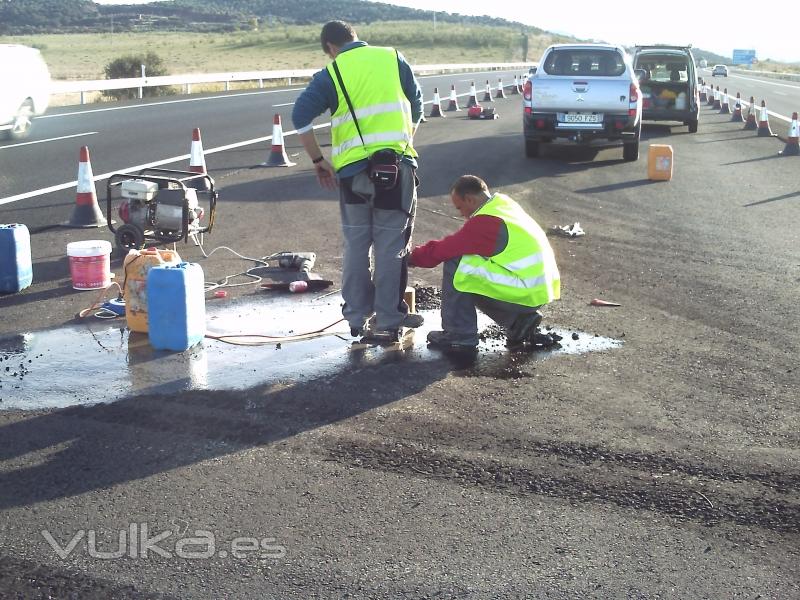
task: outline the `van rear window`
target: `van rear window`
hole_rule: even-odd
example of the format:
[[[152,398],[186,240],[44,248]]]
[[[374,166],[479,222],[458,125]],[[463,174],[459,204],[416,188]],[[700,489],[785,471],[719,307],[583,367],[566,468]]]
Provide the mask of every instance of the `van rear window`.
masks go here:
[[[656,82],[685,82],[689,80],[688,69],[688,61],[681,57],[671,56],[657,56],[641,54],[637,57],[635,68],[645,70],[645,75],[644,80],[648,80]]]
[[[545,61],[543,68],[546,73],[552,75],[577,76],[619,76],[625,72],[625,66],[622,56],[614,50],[557,49],[550,52]]]

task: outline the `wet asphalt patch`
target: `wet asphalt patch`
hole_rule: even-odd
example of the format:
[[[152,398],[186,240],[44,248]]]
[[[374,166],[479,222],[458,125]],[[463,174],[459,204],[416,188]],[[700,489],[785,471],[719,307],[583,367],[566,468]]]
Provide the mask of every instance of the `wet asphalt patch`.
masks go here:
[[[128,331],[124,318],[105,320],[88,317],[81,322],[54,329],[22,333],[0,339],[0,410],[41,410],[116,401],[128,396],[176,393],[193,390],[221,390],[242,389],[265,384],[289,384],[351,369],[397,361],[420,368],[431,362],[445,361],[452,371],[463,376],[514,379],[528,377],[529,363],[561,355],[608,350],[621,346],[621,341],[579,333],[556,329],[564,340],[552,347],[521,353],[507,351],[503,331],[484,315],[480,315],[481,341],[477,353],[444,353],[426,346],[426,333],[441,327],[439,311],[431,308],[440,296],[435,288],[419,290],[420,311],[426,323],[406,337],[402,345],[382,346],[354,343],[345,322],[341,322],[341,296],[314,297],[309,294],[269,294],[237,300],[208,300],[207,325],[209,334],[233,336],[226,339],[247,345],[254,340],[236,334],[295,335],[331,326],[323,337],[288,343],[274,340],[264,346],[236,345],[209,338],[183,353],[153,350],[146,335]]]

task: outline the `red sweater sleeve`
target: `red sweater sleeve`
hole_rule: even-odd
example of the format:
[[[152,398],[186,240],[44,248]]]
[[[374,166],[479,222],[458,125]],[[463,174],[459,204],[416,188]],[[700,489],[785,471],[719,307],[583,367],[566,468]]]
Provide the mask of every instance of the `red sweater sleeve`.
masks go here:
[[[496,252],[497,240],[503,221],[497,217],[486,215],[478,215],[467,220],[460,230],[439,240],[434,240],[413,249],[410,259],[410,265],[415,267],[432,268],[450,259],[468,254],[475,254],[485,256],[493,256]]]

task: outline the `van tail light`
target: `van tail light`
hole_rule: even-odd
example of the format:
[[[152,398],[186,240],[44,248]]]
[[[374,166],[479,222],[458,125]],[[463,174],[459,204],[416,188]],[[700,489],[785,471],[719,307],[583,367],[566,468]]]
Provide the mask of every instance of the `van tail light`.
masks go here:
[[[523,97],[525,101],[531,101],[532,97],[532,83],[529,78],[524,84],[523,93]]]

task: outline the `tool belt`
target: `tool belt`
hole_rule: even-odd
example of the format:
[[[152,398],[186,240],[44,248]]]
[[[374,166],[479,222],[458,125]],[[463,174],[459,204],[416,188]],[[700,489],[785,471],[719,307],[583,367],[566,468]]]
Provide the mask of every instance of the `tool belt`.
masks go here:
[[[373,153],[369,158],[369,177],[377,189],[393,189],[397,184],[399,180],[399,167],[401,160],[401,156],[391,149],[384,149]]]

